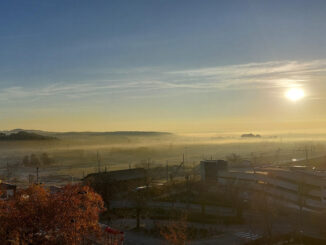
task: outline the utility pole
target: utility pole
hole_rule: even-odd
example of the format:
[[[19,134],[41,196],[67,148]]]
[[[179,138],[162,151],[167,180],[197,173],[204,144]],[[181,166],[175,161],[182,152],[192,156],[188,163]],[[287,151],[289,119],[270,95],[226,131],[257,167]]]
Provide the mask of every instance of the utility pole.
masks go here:
[[[39,167],[37,167],[36,170],[36,174],[37,180],[36,178],[36,183],[39,184]]]
[[[7,177],[9,180],[10,176],[10,170],[8,160],[7,162]]]
[[[169,180],[169,170],[168,161],[166,161],[166,177],[167,183]]]
[[[97,157],[98,169],[98,173],[102,172],[101,171],[101,166],[99,153],[97,150]]]
[[[182,165],[184,171],[185,169],[185,153],[183,153],[183,158]]]
[[[305,156],[305,160],[307,165],[309,164],[309,150],[307,145],[305,145],[304,148],[302,148],[296,151],[299,151],[304,152]]]
[[[308,148],[306,144],[305,147],[305,151],[306,159],[306,163],[308,166]]]

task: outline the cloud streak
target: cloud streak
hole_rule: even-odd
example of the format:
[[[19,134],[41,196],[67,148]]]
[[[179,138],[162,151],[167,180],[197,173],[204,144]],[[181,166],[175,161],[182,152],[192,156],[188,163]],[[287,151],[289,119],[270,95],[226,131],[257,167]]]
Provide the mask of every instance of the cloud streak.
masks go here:
[[[15,99],[28,99],[45,98],[52,96],[75,98],[91,96],[103,94],[122,93],[129,95],[136,95],[140,93],[145,96],[148,92],[168,93],[168,90],[199,91],[252,89],[260,89],[283,88],[297,86],[302,86],[306,83],[313,82],[315,78],[326,74],[326,60],[315,60],[310,62],[288,61],[279,61],[212,67],[196,69],[176,70],[166,70],[156,68],[152,70],[148,68],[144,69],[130,69],[125,72],[120,70],[115,74],[118,78],[113,80],[109,80],[104,77],[100,80],[85,82],[77,82],[71,83],[59,82],[40,87],[29,88],[16,86],[14,87],[8,87],[0,89],[0,99],[3,101],[9,101]],[[112,71],[105,75],[109,76],[115,72]]]
[[[299,86],[306,82],[308,82],[314,78],[314,76],[326,73],[326,60],[317,60],[308,62],[288,61],[279,61],[260,63],[253,63],[238,65],[213,67],[190,70],[173,71],[169,73],[177,76],[182,77],[186,80],[187,78],[191,81],[195,81],[196,84],[204,84],[212,88],[226,89],[267,88]]]

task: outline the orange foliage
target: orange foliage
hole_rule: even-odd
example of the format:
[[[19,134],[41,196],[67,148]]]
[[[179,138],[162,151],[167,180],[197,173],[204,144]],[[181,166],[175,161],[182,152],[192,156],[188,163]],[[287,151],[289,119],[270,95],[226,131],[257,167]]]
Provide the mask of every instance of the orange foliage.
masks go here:
[[[182,220],[176,221],[171,221],[165,226],[161,227],[160,232],[161,236],[170,244],[175,245],[185,245],[187,241],[187,222],[185,218],[180,219]]]
[[[100,228],[98,224],[99,213],[104,211],[104,206],[101,196],[96,193],[88,186],[74,185],[69,185],[62,188],[62,190],[54,194],[50,194],[50,192],[41,186],[37,185],[33,185],[26,189],[17,191],[16,196],[6,201],[0,201],[0,244],[12,244],[8,242],[20,244],[80,244],[82,240],[85,236],[92,235],[100,233]]]

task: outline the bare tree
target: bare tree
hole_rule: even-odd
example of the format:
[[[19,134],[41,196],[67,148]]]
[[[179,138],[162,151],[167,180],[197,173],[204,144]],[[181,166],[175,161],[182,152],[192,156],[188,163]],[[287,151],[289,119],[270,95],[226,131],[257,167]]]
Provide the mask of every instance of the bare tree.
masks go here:
[[[243,160],[241,156],[235,153],[232,153],[227,156],[226,157],[227,161],[232,165],[237,166],[241,164]]]
[[[40,165],[40,161],[38,157],[34,154],[31,154],[30,159],[30,165],[34,167],[39,167]]]
[[[252,212],[258,214],[254,216],[257,219],[255,223],[260,227],[258,228],[263,228],[264,232],[268,238],[271,238],[273,233],[273,225],[275,224],[277,216],[277,212],[279,205],[272,197],[268,195],[264,189],[261,190],[261,191],[253,193],[251,199],[251,205],[250,207]]]

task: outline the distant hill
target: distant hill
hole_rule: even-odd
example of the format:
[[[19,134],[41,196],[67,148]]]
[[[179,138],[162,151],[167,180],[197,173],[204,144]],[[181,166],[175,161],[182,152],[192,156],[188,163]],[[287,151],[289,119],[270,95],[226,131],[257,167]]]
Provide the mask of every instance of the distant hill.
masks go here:
[[[38,130],[34,130],[22,129],[18,128],[16,129],[10,130],[0,131],[0,133],[3,133],[9,135],[7,134],[12,134],[22,132],[32,133],[42,135],[49,135],[54,133],[46,131]]]
[[[13,130],[5,131],[0,132],[0,133],[8,135],[13,134],[21,133],[22,132],[31,134],[29,135],[48,136],[57,137],[64,136],[129,136],[140,137],[161,136],[168,136],[173,134],[168,132],[145,131],[123,131],[101,132],[53,132],[37,130],[36,130],[14,129]]]
[[[166,132],[162,132],[144,131],[114,131],[112,132],[73,132],[55,133],[55,134],[59,136],[62,135],[66,135],[64,136],[70,135],[74,136],[78,135],[87,136],[144,136],[142,137],[149,136],[154,136],[173,135],[170,133]]]
[[[36,140],[52,140],[57,139],[54,137],[46,136],[34,133],[23,131],[17,131],[19,132],[9,133],[11,134],[0,133],[0,141],[19,141]]]

